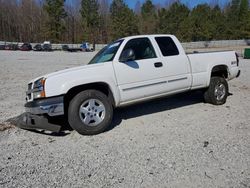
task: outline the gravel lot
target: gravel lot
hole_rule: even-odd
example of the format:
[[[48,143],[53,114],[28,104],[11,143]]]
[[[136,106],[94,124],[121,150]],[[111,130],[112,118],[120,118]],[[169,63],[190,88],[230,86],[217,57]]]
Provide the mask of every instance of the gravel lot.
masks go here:
[[[241,60],[242,76],[230,82],[230,90],[232,94],[224,106],[215,106],[203,103],[199,92],[184,94],[116,110],[112,129],[99,135],[93,136],[82,136],[74,131],[69,131],[57,135],[39,132],[33,132],[14,128],[0,132],[0,187],[126,187],[250,187],[250,61]],[[50,53],[36,52],[20,52],[0,51],[0,124],[4,124],[9,119],[17,116],[24,112],[25,93],[27,82],[31,79],[50,72],[87,63],[94,53],[76,53],[56,52]]]

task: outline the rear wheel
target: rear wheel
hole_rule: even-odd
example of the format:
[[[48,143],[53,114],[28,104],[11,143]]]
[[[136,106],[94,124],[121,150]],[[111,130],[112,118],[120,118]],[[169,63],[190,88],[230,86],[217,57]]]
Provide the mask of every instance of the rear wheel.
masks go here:
[[[70,102],[68,112],[68,117],[69,123],[74,130],[83,135],[89,135],[98,134],[106,130],[111,123],[113,115],[113,108],[110,101],[109,101],[107,96],[101,92],[96,90],[87,90],[81,92],[74,97]]]
[[[225,103],[227,99],[228,95],[228,84],[226,80],[224,78],[220,77],[212,77],[210,83],[209,88],[205,91],[204,96],[205,102],[210,103],[216,105],[221,105]]]

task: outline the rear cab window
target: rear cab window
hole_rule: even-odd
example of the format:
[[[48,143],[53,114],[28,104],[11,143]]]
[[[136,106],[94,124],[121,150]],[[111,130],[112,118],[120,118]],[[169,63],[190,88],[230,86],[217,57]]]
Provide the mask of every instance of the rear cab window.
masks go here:
[[[161,51],[162,55],[166,57],[167,56],[174,56],[179,55],[179,51],[175,43],[172,39],[171,37],[155,37],[155,39]]]

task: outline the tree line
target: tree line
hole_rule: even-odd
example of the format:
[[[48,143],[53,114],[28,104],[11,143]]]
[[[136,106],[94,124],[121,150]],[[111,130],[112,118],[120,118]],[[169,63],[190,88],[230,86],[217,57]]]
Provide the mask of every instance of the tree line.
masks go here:
[[[107,43],[113,40],[130,35],[145,34],[175,34],[182,42],[195,41],[224,40],[233,39],[250,39],[250,12],[248,0],[233,0],[223,7],[220,7],[217,2],[206,4],[200,4],[195,7],[191,8],[177,0],[170,0],[166,1],[165,5],[156,5],[151,0],[147,0],[143,3],[137,2],[134,9],[129,8],[124,0],[73,0],[66,2],[62,0],[0,0],[0,40],[11,41],[34,42],[41,42],[45,40],[49,40],[53,42],[70,43],[80,43],[83,41],[88,41],[92,43]]]

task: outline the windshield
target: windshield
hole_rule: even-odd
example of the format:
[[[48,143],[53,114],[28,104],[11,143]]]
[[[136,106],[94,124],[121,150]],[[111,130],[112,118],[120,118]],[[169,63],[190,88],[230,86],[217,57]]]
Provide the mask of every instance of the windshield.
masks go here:
[[[99,51],[89,63],[90,64],[94,64],[106,62],[111,61],[113,60],[120,46],[123,41],[124,40],[118,40],[120,41],[116,41],[103,48],[103,49]]]

